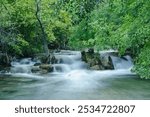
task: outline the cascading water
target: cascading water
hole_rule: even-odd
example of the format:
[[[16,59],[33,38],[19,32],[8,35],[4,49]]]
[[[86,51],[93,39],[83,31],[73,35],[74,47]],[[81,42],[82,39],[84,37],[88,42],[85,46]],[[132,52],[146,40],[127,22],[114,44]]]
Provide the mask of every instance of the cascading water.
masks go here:
[[[71,71],[73,70],[77,70],[86,69],[86,65],[85,63],[81,61],[81,56],[80,52],[75,52],[67,51],[69,52],[64,52],[56,54],[55,53],[55,57],[59,60],[59,64],[54,64],[53,66],[55,71],[53,72],[62,72],[66,73]]]
[[[116,70],[119,69],[131,69],[133,67],[133,63],[131,57],[127,55],[128,56],[125,56],[122,58],[117,57],[113,56],[111,56],[114,67]]]
[[[131,73],[130,69],[133,65],[132,60],[128,55],[122,58],[116,57],[111,55],[111,57],[115,70],[101,70],[97,71],[88,69],[88,65],[81,61],[81,56],[80,52],[76,51],[62,51],[58,53],[54,53],[54,55],[58,60],[57,64],[52,64],[53,71],[45,74],[36,73],[32,73],[31,70],[35,63],[40,63],[40,61],[34,61],[30,58],[18,60],[12,62],[12,66],[10,71],[9,76],[0,76],[0,77],[6,77],[2,80],[0,80],[0,99],[149,99],[149,92],[150,86],[149,82],[141,81],[136,79],[137,77],[135,74]],[[143,87],[145,90],[143,91]]]
[[[56,58],[59,59],[60,63],[58,64],[54,64],[54,71],[60,73],[66,74],[62,77],[72,80],[79,80],[85,79],[83,78],[90,79],[96,77],[104,78],[109,76],[119,75],[132,74],[130,70],[130,69],[133,65],[132,60],[130,56],[125,56],[124,58],[114,57],[112,55],[112,59],[114,66],[115,70],[108,70],[100,71],[88,70],[87,68],[87,64],[81,61],[81,56],[80,52],[66,51],[68,52],[64,51],[64,53],[62,50],[62,53],[55,54]]]
[[[82,77],[83,79],[83,75],[85,77],[91,77],[96,74],[102,76],[110,75],[115,74],[121,75],[122,74],[131,74],[130,69],[133,65],[132,60],[130,56],[124,56],[124,58],[114,57],[116,56],[111,56],[112,60],[115,70],[99,71],[90,71],[90,75],[89,73],[89,70],[87,68],[87,64],[81,61],[81,55],[79,51],[62,51],[59,53],[54,53],[54,55],[58,61],[58,62],[59,63],[51,65],[53,66],[53,73],[57,74],[58,73],[65,74],[64,77],[71,78],[71,77],[76,78]],[[40,61],[32,61],[31,58],[25,58],[27,59],[23,59],[16,61],[14,61],[10,64],[12,65],[11,70],[10,72],[13,74],[23,74],[28,76],[30,73],[30,75],[34,75],[35,74],[31,72],[31,69],[36,62],[40,63]],[[118,71],[119,69],[119,73]]]
[[[40,61],[39,60],[35,61],[34,61],[30,58],[23,58],[25,59],[16,60],[12,62],[11,61],[11,66],[12,66],[9,73],[10,74],[13,76],[20,77],[36,78],[39,78],[39,76],[35,75],[33,75],[31,71],[32,67],[35,63],[40,63]]]
[[[27,59],[22,59],[19,61],[14,61],[11,63],[12,67],[11,69],[11,73],[31,73],[31,66],[33,66],[35,62],[31,61],[31,58],[25,58]]]

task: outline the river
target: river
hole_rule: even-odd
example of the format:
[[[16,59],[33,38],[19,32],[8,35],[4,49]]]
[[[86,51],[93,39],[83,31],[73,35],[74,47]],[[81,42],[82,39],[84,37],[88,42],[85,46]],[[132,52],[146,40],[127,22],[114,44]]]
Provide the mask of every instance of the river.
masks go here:
[[[131,61],[124,61],[119,59],[114,58],[116,69],[114,70],[97,71],[93,70],[88,70],[85,63],[81,61],[81,57],[80,52],[74,51],[63,51],[59,53],[55,53],[55,57],[63,59],[63,63],[55,64],[53,65],[54,69],[54,72],[46,74],[36,74],[31,72],[31,67],[35,64],[30,58],[26,59],[21,59],[23,60],[12,62],[13,66],[9,73],[0,73],[0,99],[3,100],[9,99],[7,100],[32,100],[36,99],[41,100],[55,100],[60,99],[67,100],[78,99],[101,100],[114,99],[114,100],[118,99],[122,100],[131,99],[150,99],[150,82],[147,80],[142,80],[135,74],[130,71],[130,69],[133,65]]]

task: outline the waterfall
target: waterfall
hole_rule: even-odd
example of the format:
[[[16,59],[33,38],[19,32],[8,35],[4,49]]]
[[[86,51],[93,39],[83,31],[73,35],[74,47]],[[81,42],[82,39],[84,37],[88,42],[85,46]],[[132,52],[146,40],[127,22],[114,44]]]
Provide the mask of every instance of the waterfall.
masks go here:
[[[58,64],[54,64],[53,66],[54,68],[54,72],[69,72],[73,70],[77,70],[86,69],[87,67],[85,63],[81,61],[81,56],[80,52],[75,51],[77,52],[67,51],[62,51],[62,52],[54,54],[55,56],[59,61],[59,62]]]
[[[55,64],[52,64],[53,70],[54,71],[49,73],[52,74],[63,74],[63,77],[73,79],[85,78],[87,77],[89,78],[96,75],[99,77],[102,77],[120,74],[129,74],[131,73],[130,70],[131,69],[133,65],[132,60],[130,56],[125,56],[121,58],[116,56],[110,55],[109,54],[109,53],[102,51],[103,55],[111,56],[112,61],[114,68],[114,70],[103,70],[98,71],[92,70],[92,71],[88,69],[87,64],[81,60],[81,55],[80,51],[70,51],[64,50],[66,51],[61,51],[58,53],[54,53],[55,58],[59,61]],[[27,77],[40,77],[40,74],[38,74],[32,73],[32,68],[37,66],[34,66],[35,63],[41,63],[38,60],[34,61],[30,58],[26,58],[24,59],[16,60],[11,63],[12,66],[10,72],[13,75],[17,75]]]
[[[122,58],[119,57],[111,56],[114,67],[116,70],[119,69],[131,69],[133,66],[132,58],[128,55],[127,55]]]
[[[65,51],[67,50],[57,53],[53,53],[53,56],[57,59],[55,64],[40,64],[39,60],[28,58],[15,60],[11,63],[12,67],[11,66],[9,75],[0,73],[1,77],[1,85],[7,88],[0,88],[2,94],[0,98],[4,96],[9,99],[111,99],[109,98],[116,99],[122,99],[131,98],[133,93],[133,97],[137,97],[137,91],[141,94],[139,97],[142,95],[143,91],[139,90],[146,85],[139,86],[139,79],[135,84],[136,80],[133,79],[135,75],[131,73],[130,69],[133,65],[132,60],[130,56],[118,57],[114,53],[110,52],[103,52],[103,54],[108,55],[105,57],[112,60],[113,65],[115,69],[99,70],[90,69],[87,63],[83,62],[81,59],[81,51]],[[46,71],[48,67],[52,68],[52,71]],[[6,93],[6,91],[15,91],[12,93]],[[147,85],[145,88],[148,91]],[[137,87],[137,90],[134,87]],[[132,93],[130,92],[132,89]],[[140,83],[145,84],[146,83]]]
[[[32,61],[31,58],[24,58],[26,59],[17,60],[12,62],[11,65],[12,66],[11,69],[11,73],[31,73],[31,66],[33,66],[35,62]]]

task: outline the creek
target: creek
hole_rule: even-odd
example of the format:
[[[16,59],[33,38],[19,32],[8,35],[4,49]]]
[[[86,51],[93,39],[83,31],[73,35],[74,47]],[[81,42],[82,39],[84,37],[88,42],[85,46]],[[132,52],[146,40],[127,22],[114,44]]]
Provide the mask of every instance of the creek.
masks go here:
[[[13,61],[9,72],[7,73],[0,72],[0,99],[41,99],[45,100],[50,99],[95,99],[95,100],[100,99],[150,99],[150,82],[147,80],[142,80],[135,74],[130,71],[133,66],[132,59],[128,56],[126,58],[127,60],[115,57],[112,58],[115,70],[105,70],[101,71],[91,70],[87,69],[87,64],[81,61],[81,56],[80,52],[76,51],[63,51],[53,54],[58,58],[62,58],[59,60],[64,61],[57,64],[53,64],[53,69],[54,67],[54,71],[46,74],[32,73],[31,70],[32,66],[38,61],[33,61],[29,58],[22,59],[17,61]]]

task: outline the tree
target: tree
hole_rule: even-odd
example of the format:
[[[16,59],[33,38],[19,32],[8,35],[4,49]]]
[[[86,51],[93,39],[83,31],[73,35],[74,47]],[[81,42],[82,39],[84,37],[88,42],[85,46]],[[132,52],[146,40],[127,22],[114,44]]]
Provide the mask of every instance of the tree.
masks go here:
[[[44,28],[41,20],[39,16],[40,9],[40,5],[39,7],[41,0],[35,0],[36,4],[36,13],[35,14],[40,26],[42,33],[42,37],[43,47],[46,54],[49,54],[48,46],[47,41],[47,36]]]
[[[135,61],[135,67],[134,71],[138,74],[143,78],[149,78],[150,74],[149,69],[149,65],[148,52],[150,48],[149,44],[150,42],[150,14],[146,11],[150,10],[150,3],[147,1],[140,1],[134,0],[130,1],[118,0],[104,0],[104,2],[100,3],[98,8],[95,9],[91,14],[91,20],[90,24],[95,33],[93,40],[95,40],[97,49],[107,49],[111,48],[119,50],[120,54],[121,55],[122,55],[128,50],[134,59]]]

